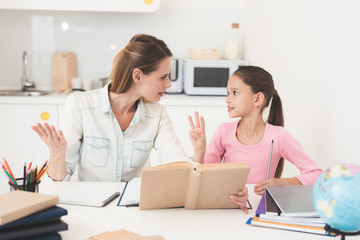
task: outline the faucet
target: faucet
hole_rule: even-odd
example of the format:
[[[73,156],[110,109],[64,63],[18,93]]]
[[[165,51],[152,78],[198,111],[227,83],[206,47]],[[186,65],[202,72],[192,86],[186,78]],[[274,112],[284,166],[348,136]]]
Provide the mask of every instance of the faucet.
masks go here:
[[[35,88],[35,82],[30,82],[27,77],[26,70],[28,63],[28,56],[26,51],[23,52],[22,63],[22,69],[23,71],[21,80],[22,82],[22,91],[26,91],[30,88]]]

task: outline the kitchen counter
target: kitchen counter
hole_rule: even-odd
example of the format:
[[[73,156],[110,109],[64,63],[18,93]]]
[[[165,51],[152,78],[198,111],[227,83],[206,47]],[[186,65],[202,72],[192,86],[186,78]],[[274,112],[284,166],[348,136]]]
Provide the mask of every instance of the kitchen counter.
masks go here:
[[[160,101],[160,103],[166,106],[195,106],[193,107],[202,106],[207,106],[212,107],[216,106],[223,107],[227,107],[225,102],[226,96],[190,96],[183,94],[165,94]],[[0,96],[0,104],[58,104],[62,105],[66,103],[66,98],[72,93],[64,93],[60,94],[55,94],[39,96]]]

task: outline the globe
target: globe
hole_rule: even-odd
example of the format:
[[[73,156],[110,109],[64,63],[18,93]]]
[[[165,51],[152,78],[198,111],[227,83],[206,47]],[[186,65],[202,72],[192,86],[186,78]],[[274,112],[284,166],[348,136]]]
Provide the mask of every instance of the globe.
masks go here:
[[[355,232],[360,230],[360,166],[353,164],[339,164],[323,172],[318,178],[313,189],[313,201],[314,207],[322,219],[332,228],[345,232]]]

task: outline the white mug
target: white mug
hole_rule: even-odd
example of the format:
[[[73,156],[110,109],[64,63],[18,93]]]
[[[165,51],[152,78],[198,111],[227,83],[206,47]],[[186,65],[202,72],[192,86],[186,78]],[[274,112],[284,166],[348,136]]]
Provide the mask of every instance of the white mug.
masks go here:
[[[83,88],[86,92],[87,91],[92,89],[93,79],[89,78],[84,78],[82,80]]]
[[[73,90],[78,90],[82,89],[82,79],[80,78],[72,78],[71,81],[72,86]]]

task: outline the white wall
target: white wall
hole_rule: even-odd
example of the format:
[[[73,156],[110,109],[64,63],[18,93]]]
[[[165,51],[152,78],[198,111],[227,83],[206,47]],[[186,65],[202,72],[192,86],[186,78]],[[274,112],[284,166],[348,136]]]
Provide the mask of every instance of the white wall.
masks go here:
[[[360,117],[359,95],[360,79],[360,27],[360,2],[355,0],[292,0],[288,1],[276,0],[247,0],[245,4],[246,13],[245,22],[245,58],[255,65],[260,65],[272,73],[276,86],[283,101],[285,116],[285,126],[293,135],[297,137],[311,157],[325,169],[340,162],[360,163],[359,151],[360,147],[360,125],[358,121]]]
[[[51,54],[56,51],[71,51],[76,53],[78,60],[78,76],[83,77],[90,77],[96,79],[103,77],[107,77],[110,73],[113,59],[115,55],[130,39],[136,33],[146,33],[154,35],[166,42],[172,51],[175,57],[186,57],[189,49],[217,49],[223,52],[226,33],[230,28],[233,21],[241,22],[242,12],[242,0],[224,0],[220,4],[216,2],[212,3],[204,0],[193,1],[187,0],[180,1],[170,0],[163,0],[158,11],[151,13],[110,13],[76,12],[36,11],[6,10],[0,10],[0,86],[20,87],[22,50],[27,50],[30,56],[30,80],[38,82],[38,86],[51,87]],[[66,32],[61,28],[63,22],[68,22],[69,28]]]
[[[244,38],[243,46],[245,59],[252,64],[262,66],[272,74],[284,105],[286,127],[302,144],[311,157],[324,169],[341,162],[359,163],[359,142],[360,126],[357,121],[360,116],[358,93],[360,78],[359,66],[360,44],[360,2],[356,0],[256,0],[190,1],[163,0],[158,12],[145,14],[125,13],[54,12],[0,10],[0,86],[19,86],[21,75],[21,56],[23,50],[27,50],[31,56],[32,64],[31,80],[37,81],[39,86],[51,87],[51,54],[56,51],[74,51],[78,58],[78,76],[83,77],[101,78],[109,75],[113,58],[116,52],[125,45],[132,35],[139,32],[149,33],[164,39],[177,57],[186,57],[189,49],[217,49],[223,52],[226,33],[232,21],[239,21]],[[65,21],[69,23],[69,30],[64,32],[60,25]]]

